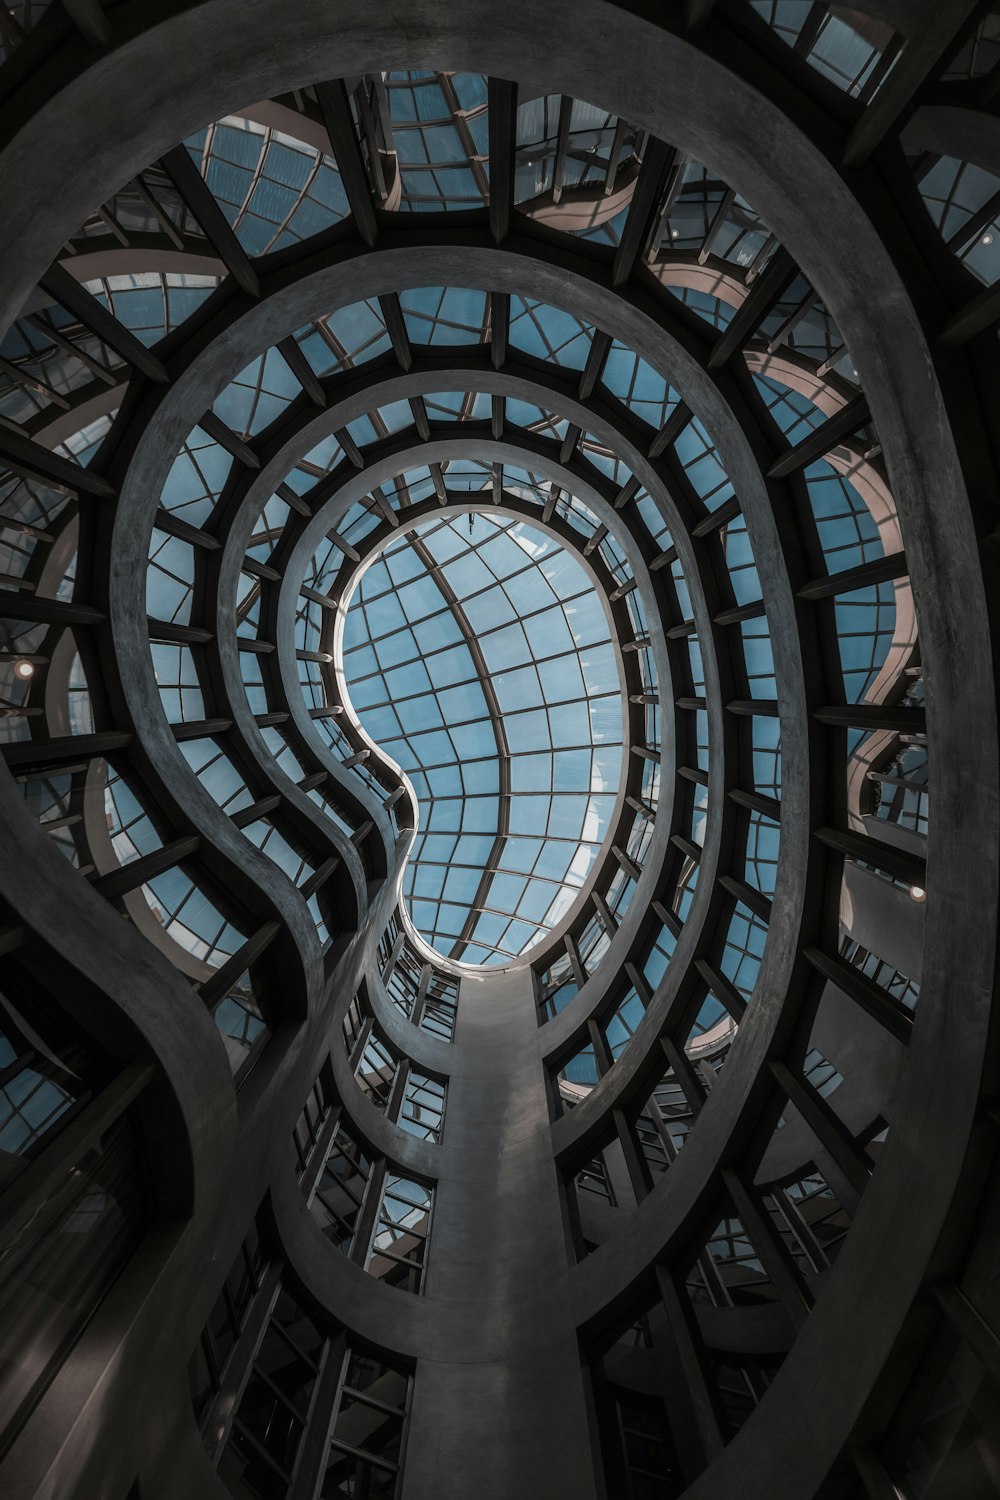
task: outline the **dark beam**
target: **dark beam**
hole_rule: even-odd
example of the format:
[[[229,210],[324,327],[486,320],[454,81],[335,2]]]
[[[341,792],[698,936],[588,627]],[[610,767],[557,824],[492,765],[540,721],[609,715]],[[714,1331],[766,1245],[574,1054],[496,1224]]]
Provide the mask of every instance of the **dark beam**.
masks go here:
[[[767,897],[743,880],[729,875],[721,875],[718,884],[767,924],[771,919],[771,901]]]
[[[59,488],[80,495],[88,495],[102,499],[112,498],[116,492],[107,479],[85,467],[7,429],[0,431],[0,464],[22,475],[41,479]]]
[[[573,98],[562,94],[560,100],[559,113],[553,171],[552,198],[555,205],[560,202],[562,193],[571,122]]]
[[[711,220],[697,258],[699,265],[705,265],[723,229],[734,204],[736,196],[735,188],[728,188],[724,194]]]
[[[177,537],[203,549],[212,551],[220,549],[221,543],[216,536],[192,525],[170,511],[161,507],[156,510],[153,524],[155,529]]]
[[[560,464],[565,465],[569,462],[575,450],[581,434],[581,429],[573,423],[569,424],[561,445],[559,459]]]
[[[768,478],[780,479],[800,470],[826,455],[846,437],[854,433],[871,419],[866,397],[859,393],[843,407],[817,427],[774,462],[768,471]]]
[[[343,78],[318,84],[314,87],[326,128],[358,233],[368,245],[374,245],[377,235],[377,221],[370,180],[353,120],[347,87]]]
[[[347,458],[356,469],[363,470],[366,464],[360,449],[347,428],[337,429],[335,435]]]
[[[627,281],[642,257],[658,214],[669,171],[676,158],[675,149],[652,137],[648,137],[644,158],[636,181],[613,267],[613,284],[617,287]]]
[[[393,292],[379,296],[379,304],[397,361],[404,371],[408,371],[412,365],[412,350],[398,293]]]
[[[66,310],[86,328],[136,370],[156,383],[167,383],[168,375],[163,363],[81,283],[60,264],[55,263],[40,277],[39,284],[43,291]]]
[[[232,727],[232,720],[219,717],[205,720],[191,720],[175,723],[169,726],[175,741],[179,742],[227,733]]]
[[[65,736],[46,741],[37,740],[11,742],[2,747],[3,759],[11,772],[31,770],[103,756],[126,747],[131,743],[132,734],[115,731],[101,731],[89,734]]]
[[[692,31],[703,25],[708,21],[714,6],[715,0],[685,0],[685,16],[688,29]]]
[[[491,359],[494,369],[501,369],[506,360],[509,340],[510,308],[510,298],[508,293],[490,292]]]
[[[826,1099],[783,1061],[772,1060],[769,1066],[775,1080],[838,1168],[850,1189],[860,1199],[869,1180],[871,1169],[850,1134]],[[849,1212],[853,1212],[856,1204],[844,1203]]]
[[[490,161],[489,210],[491,236],[496,243],[502,242],[508,234],[515,195],[517,84],[490,76],[488,80],[488,136]]]
[[[728,794],[731,801],[738,805],[759,813],[776,822],[780,820],[781,807],[778,801],[755,791],[749,792],[739,788],[733,788]],[[684,774],[683,770],[678,774]],[[694,779],[700,779],[696,775]]]
[[[809,600],[816,600],[851,592],[885,582],[892,581],[909,575],[905,553],[896,552],[826,577],[817,578],[801,586],[798,591],[798,597]]]
[[[847,857],[856,859],[872,865],[909,884],[922,888],[926,887],[926,860],[895,845],[890,845],[861,833],[824,827],[815,830],[815,837],[826,846]]]
[[[850,168],[862,167],[886,137],[901,125],[916,103],[920,88],[938,69],[982,7],[981,0],[949,0],[946,5],[937,0],[926,0],[914,15],[905,44],[892,69],[874,97],[850,132],[843,155],[843,166]]]
[[[680,401],[668,416],[650,444],[649,457],[656,458],[666,450],[680,435],[693,416],[691,410],[684,401]]]
[[[39,314],[27,314],[25,321],[43,334],[47,340],[80,362],[98,379],[109,388],[113,388],[122,383],[119,373],[109,368],[87,351],[77,346],[54,326],[50,316]]]
[[[895,998],[859,969],[841,957],[829,955],[816,948],[804,949],[803,955],[813,968],[848,996],[898,1040],[908,1044],[912,1032],[913,1018],[911,1013]]]
[[[272,920],[259,928],[227,961],[199,986],[199,993],[205,1004],[211,1008],[226,996],[247,970],[262,957],[264,952],[281,930],[281,923]]]
[[[432,462],[428,466],[431,477],[434,484],[435,495],[440,505],[446,505],[448,501],[447,489],[440,463]]]
[[[623,118],[618,118],[616,125],[605,174],[604,191],[606,197],[613,191],[626,135],[629,129],[627,122]]]
[[[409,397],[409,403],[415,426],[418,434],[423,441],[428,441],[430,437],[430,424],[426,406],[423,396]]]
[[[235,827],[242,829],[253,823],[257,818],[266,816],[280,807],[283,801],[281,794],[275,793],[259,799],[233,814],[231,820]]]
[[[62,0],[62,7],[87,42],[94,46],[103,48],[107,46],[111,37],[111,29],[109,21],[98,0]]]
[[[739,1218],[750,1238],[765,1272],[789,1318],[796,1328],[801,1328],[811,1311],[813,1299],[799,1275],[790,1252],[780,1237],[772,1219],[759,1202],[755,1189],[745,1183],[732,1168],[723,1167],[722,1176]]]
[[[580,378],[579,397],[581,401],[586,400],[592,395],[595,385],[601,380],[606,359],[612,343],[611,336],[601,330],[595,330],[586,364]]]
[[[946,322],[936,340],[940,347],[952,349],[957,348],[978,334],[989,328],[1000,319],[1000,281],[975,295]]]
[[[49,623],[55,625],[89,625],[102,623],[106,616],[100,611],[89,606],[60,600],[32,593],[21,593],[8,590],[0,590],[0,619],[21,619]]]
[[[276,486],[275,492],[294,512],[308,519],[313,513],[312,508],[307,501],[286,483],[282,482]]]
[[[766,266],[756,277],[751,290],[713,346],[708,363],[711,369],[718,368],[751,340],[763,322],[780,300],[799,272],[795,263],[784,247],[778,247]]]
[[[324,409],[327,404],[326,394],[316,374],[295,338],[290,336],[277,343],[277,349],[299,383],[307,397],[319,408]]]
[[[149,853],[113,871],[95,878],[92,882],[94,889],[107,899],[115,899],[135,890],[150,879],[172,868],[196,852],[200,845],[200,835],[194,834],[178,838]]]
[[[180,144],[161,158],[161,165],[218,256],[243,291],[255,298],[260,295],[259,281],[250,259],[186,147]]]
[[[251,470],[260,470],[260,459],[244,438],[232,429],[212,411],[208,409],[199,420],[198,426],[236,460]]]
[[[814,711],[817,721],[834,726],[875,730],[887,730],[901,734],[920,735],[926,733],[926,715],[923,707],[903,705],[861,703],[857,704],[823,706]]]
[[[214,638],[212,632],[200,627],[155,619],[147,616],[147,627],[151,640],[184,644],[206,644]]]
[[[699,958],[695,961],[695,966],[703,980],[723,1003],[732,1020],[738,1025],[743,1021],[747,1007],[747,1001],[725,976],[704,959]]]

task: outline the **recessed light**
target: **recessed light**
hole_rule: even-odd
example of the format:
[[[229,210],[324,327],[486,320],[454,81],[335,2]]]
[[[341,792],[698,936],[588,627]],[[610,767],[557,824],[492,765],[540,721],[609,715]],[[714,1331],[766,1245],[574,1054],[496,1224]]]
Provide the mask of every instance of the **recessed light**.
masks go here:
[[[926,900],[926,890],[918,886],[911,886],[909,889],[909,894],[912,900],[916,902],[922,902]]]
[[[25,682],[31,680],[35,674],[35,665],[30,660],[24,659],[20,659],[14,663],[14,674],[17,679]]]

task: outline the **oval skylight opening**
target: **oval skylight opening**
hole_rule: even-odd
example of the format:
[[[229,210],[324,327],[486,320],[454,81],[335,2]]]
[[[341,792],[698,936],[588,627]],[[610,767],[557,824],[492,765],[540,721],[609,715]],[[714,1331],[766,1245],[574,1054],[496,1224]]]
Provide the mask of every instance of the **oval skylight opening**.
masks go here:
[[[443,957],[468,965],[509,965],[561,927],[582,897],[616,820],[622,785],[623,704],[621,662],[604,600],[581,560],[548,533],[500,513],[475,513],[430,520],[394,538],[362,572],[348,601],[337,647],[347,706],[368,736],[411,779],[419,804],[418,830],[403,881],[413,927]]]

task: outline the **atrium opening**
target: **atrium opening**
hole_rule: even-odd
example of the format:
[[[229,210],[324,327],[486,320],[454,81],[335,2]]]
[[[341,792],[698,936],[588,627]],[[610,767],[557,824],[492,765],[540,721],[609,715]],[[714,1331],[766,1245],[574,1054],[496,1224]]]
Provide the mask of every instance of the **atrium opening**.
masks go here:
[[[1000,1493],[997,960],[1000,776],[996,691],[1000,274],[1000,7],[992,0],[676,0],[657,9],[620,0],[411,0],[404,16],[357,1],[0,0],[0,1166],[0,1493],[12,1500],[511,1500],[982,1500]]]

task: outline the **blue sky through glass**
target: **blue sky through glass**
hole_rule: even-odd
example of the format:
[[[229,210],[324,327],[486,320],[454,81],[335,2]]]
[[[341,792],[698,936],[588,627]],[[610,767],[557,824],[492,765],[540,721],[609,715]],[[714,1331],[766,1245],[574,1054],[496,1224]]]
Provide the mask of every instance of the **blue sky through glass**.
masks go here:
[[[348,699],[367,734],[409,774],[420,804],[419,829],[403,884],[415,926],[439,952],[467,963],[506,963],[540,941],[570,911],[598,856],[612,819],[622,774],[622,694],[619,667],[604,606],[584,568],[557,541],[528,525],[495,514],[428,521],[392,542],[365,572],[347,610],[343,641],[343,667]]]

